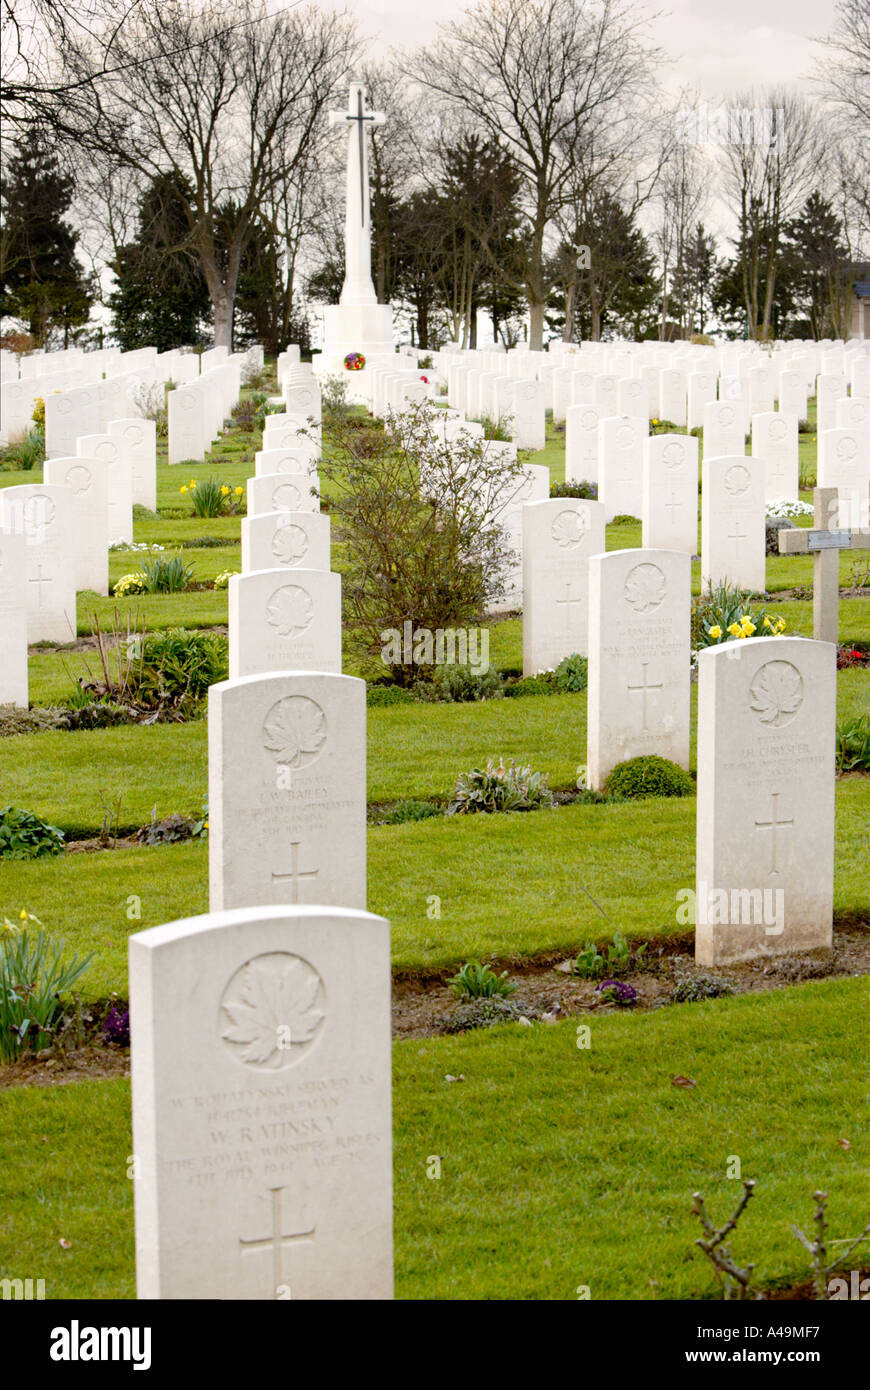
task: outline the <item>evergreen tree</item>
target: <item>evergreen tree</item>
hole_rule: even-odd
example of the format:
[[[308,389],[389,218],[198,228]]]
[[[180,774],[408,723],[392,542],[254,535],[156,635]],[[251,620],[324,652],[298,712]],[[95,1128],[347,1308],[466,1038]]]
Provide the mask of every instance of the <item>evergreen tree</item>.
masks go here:
[[[791,293],[797,318],[792,327],[795,336],[804,336],[808,333],[816,340],[828,336],[837,338],[848,336],[853,269],[842,220],[817,189],[812,193],[798,216],[786,224],[783,274]]]
[[[600,340],[606,328],[640,338],[648,331],[648,317],[656,298],[655,259],[646,239],[633,217],[610,191],[602,186],[593,195],[584,214],[578,217],[573,242],[562,244],[553,260],[552,274],[561,284],[562,296],[552,295],[551,303],[557,312],[547,319],[553,328],[563,327],[566,313],[569,317],[569,341]],[[581,246],[589,247],[589,267],[577,266],[577,248]]]
[[[173,172],[154,178],[140,201],[137,239],[120,248],[112,265],[118,286],[109,299],[115,335],[124,351],[152,344],[161,352],[202,340],[202,322],[208,318],[211,306],[207,285],[189,241],[193,216],[191,188]]]
[[[33,126],[21,134],[8,161],[2,197],[2,233],[0,237],[0,314],[23,320],[38,346],[46,346],[53,331],[62,330],[64,346],[68,346],[71,331],[87,323],[95,290],[76,258],[78,235],[64,218],[73,201],[74,181],[62,171],[45,133]]]

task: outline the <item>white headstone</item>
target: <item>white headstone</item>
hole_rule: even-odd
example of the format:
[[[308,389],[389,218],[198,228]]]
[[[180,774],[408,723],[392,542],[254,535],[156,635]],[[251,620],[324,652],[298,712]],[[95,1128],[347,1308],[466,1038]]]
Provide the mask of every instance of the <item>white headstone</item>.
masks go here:
[[[75,585],[77,590],[90,590],[101,595],[108,595],[109,496],[109,479],[110,465],[97,458],[74,456],[46,460],[44,467],[44,482],[69,488],[73,498],[73,534]]]
[[[605,505],[605,517],[608,524],[618,515],[641,516],[642,503],[643,449],[649,429],[646,417],[615,416],[601,419],[599,426],[598,456],[599,460],[599,500]]]
[[[272,512],[243,518],[241,524],[241,556],[243,573],[281,567],[330,571],[330,520],[327,514],[308,512]]]
[[[615,765],[642,755],[657,755],[689,768],[690,613],[691,559],[686,553],[661,550],[627,549],[593,556],[590,563],[589,649],[587,739],[588,786],[600,790]]]
[[[490,604],[489,612],[512,611],[523,607],[523,509],[526,503],[545,500],[549,497],[550,483],[549,467],[541,465],[526,465],[520,472],[514,486],[505,489],[505,502],[497,517],[498,524],[504,529],[504,546],[509,552],[503,573],[504,595]]]
[[[641,512],[643,547],[647,548],[677,550],[693,556],[698,553],[698,437],[680,434],[659,434],[644,440],[642,506]]]
[[[73,495],[69,487],[50,484],[26,484],[0,490],[0,526],[25,538],[26,578],[27,638],[30,644],[43,641],[63,643],[74,641],[76,634],[76,606]]]
[[[539,381],[518,380],[514,382],[511,397],[510,412],[512,419],[510,433],[519,448],[537,451],[543,449],[546,443],[545,426],[545,408],[543,386]]]
[[[365,683],[357,678],[335,674],[284,672],[218,683],[209,689],[209,869],[211,910],[253,904],[306,902],[363,909],[366,901],[366,729]]]
[[[316,473],[313,450],[307,441],[301,441],[293,447],[260,450],[255,453],[255,476],[283,473],[297,474]]]
[[[659,388],[658,415],[660,420],[668,421],[679,426],[687,426],[687,377],[684,371],[674,368],[667,368],[659,372]]]
[[[156,511],[156,425],[155,420],[131,417],[109,421],[106,432],[109,436],[118,440],[121,446],[122,455],[130,465],[132,472],[132,495],[133,503],[144,507],[151,511]]]
[[[705,966],[724,964],[766,954],[825,947],[831,945],[833,896],[836,681],[835,645],[797,638],[755,637],[702,649],[698,659],[698,755],[696,926],[696,959]]]
[[[185,386],[180,386],[167,393],[168,427],[168,464],[177,464],[188,461],[194,462],[203,460],[210,441],[206,424],[206,396],[203,388],[196,383]]]
[[[28,708],[27,577],[26,543],[24,535],[0,529],[0,706],[10,704]]]
[[[248,517],[274,511],[290,512],[307,511],[319,512],[319,498],[316,491],[320,486],[316,475],[304,474],[273,473],[248,479],[246,485]]]
[[[570,405],[566,413],[566,482],[598,482],[598,428],[600,421],[599,413],[591,404]]]
[[[338,573],[299,567],[289,576],[284,569],[257,570],[231,577],[228,588],[229,672],[231,678],[276,671],[314,671],[339,673],[341,669],[341,579]]]
[[[131,544],[133,540],[133,469],[121,437],[107,434],[79,436],[75,451],[78,456],[95,458],[107,466],[108,531],[111,544],[121,539]]]
[[[721,400],[717,402],[709,402],[704,406],[703,443],[704,458],[730,456],[745,452],[745,435],[743,409],[740,401]]]
[[[590,556],[605,549],[604,509],[602,503],[573,498],[554,498],[527,504],[523,507],[523,671],[526,676],[554,669],[564,657],[577,653],[586,655],[588,650],[588,573]]]
[[[760,592],[765,590],[765,466],[762,460],[746,455],[729,457],[704,458],[702,468],[702,520],[701,575],[702,587],[727,581],[743,589]]]
[[[392,1297],[392,1186],[389,922],[382,918],[341,908],[264,906],[189,918],[135,934],[129,942],[133,1146],[139,1165],[134,1185],[137,1291],[139,1299],[218,1300],[386,1300]]]
[[[818,434],[818,487],[838,488],[838,520],[832,517],[831,522],[844,528],[865,527],[870,523],[868,515],[868,490],[870,486],[870,443],[864,430],[857,428],[827,430]]]
[[[765,501],[771,501],[778,498],[798,499],[799,489],[798,417],[775,412],[766,412],[752,416],[751,443],[752,455],[763,460],[765,467]]]

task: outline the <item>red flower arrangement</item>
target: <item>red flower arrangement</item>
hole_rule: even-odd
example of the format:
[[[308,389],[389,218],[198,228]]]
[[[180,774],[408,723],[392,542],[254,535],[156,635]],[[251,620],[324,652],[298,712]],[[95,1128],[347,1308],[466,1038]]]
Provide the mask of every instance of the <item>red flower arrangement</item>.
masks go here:
[[[357,371],[365,368],[365,359],[364,355],[358,352],[349,352],[344,359],[344,364],[346,369],[352,371]]]

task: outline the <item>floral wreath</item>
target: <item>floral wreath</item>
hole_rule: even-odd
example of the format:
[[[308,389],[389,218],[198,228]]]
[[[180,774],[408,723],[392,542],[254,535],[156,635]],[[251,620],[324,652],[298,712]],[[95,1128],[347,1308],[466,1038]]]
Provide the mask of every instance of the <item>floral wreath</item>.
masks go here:
[[[365,368],[365,358],[363,354],[358,352],[349,352],[344,359],[344,364],[346,369],[352,371],[357,371]]]

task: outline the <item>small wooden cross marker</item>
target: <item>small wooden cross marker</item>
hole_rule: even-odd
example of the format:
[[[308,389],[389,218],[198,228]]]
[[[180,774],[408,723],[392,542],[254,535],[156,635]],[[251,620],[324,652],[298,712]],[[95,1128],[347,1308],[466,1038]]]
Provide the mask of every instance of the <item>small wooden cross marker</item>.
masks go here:
[[[830,526],[830,518],[838,512],[838,493],[836,488],[815,488],[813,493],[814,501],[814,529],[784,528],[778,532],[779,551],[784,554],[814,553],[813,600],[813,635],[816,640],[832,642],[836,645],[838,640],[839,574],[839,549],[870,549],[870,528],[837,529]]]

